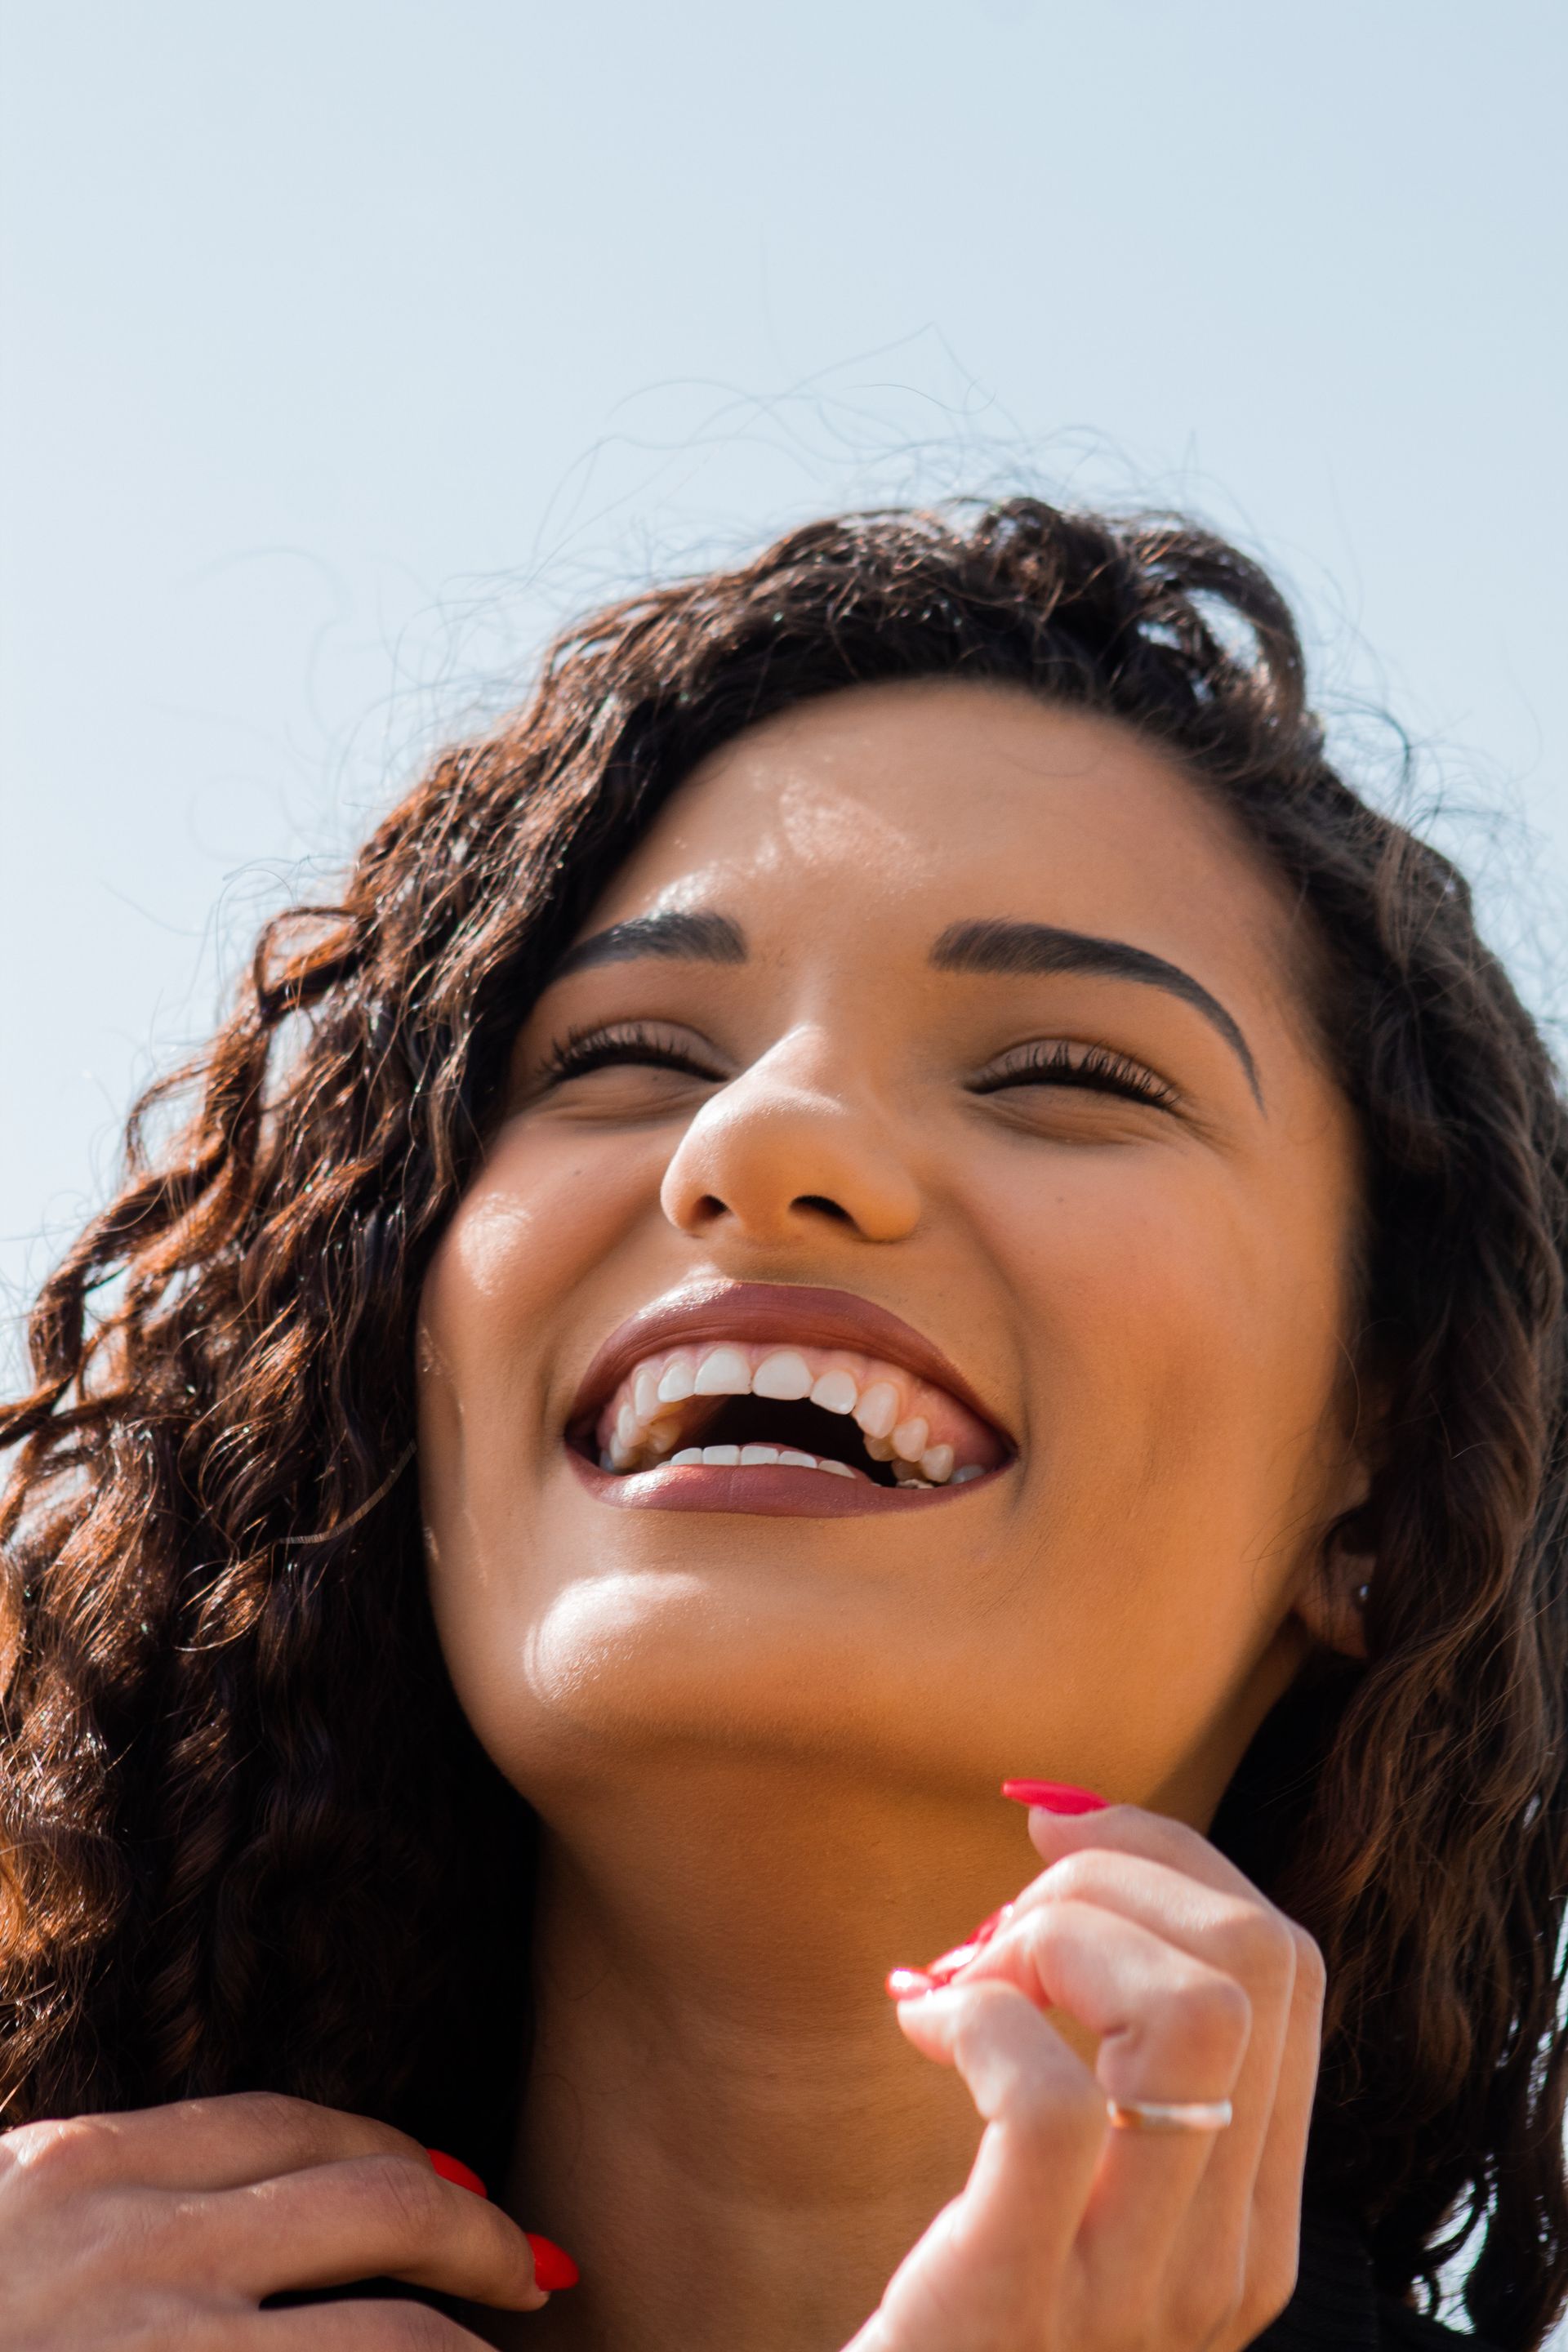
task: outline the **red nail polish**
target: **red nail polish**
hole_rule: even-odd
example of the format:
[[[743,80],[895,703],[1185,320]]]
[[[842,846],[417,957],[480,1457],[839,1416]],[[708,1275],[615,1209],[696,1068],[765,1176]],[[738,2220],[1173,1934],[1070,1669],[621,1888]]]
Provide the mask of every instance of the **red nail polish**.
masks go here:
[[[1029,1780],[1008,1780],[1002,1784],[1002,1794],[1016,1802],[1032,1807],[1037,1806],[1059,1815],[1082,1815],[1108,1808],[1109,1801],[1093,1792],[1072,1785]]]
[[[544,2236],[530,2232],[526,2235],[533,2258],[535,2283],[541,2289],[550,2292],[572,2287],[579,2282],[580,2273],[577,2265],[564,2251]]]
[[[893,1999],[908,1998],[946,1985],[993,1937],[1012,1913],[1012,1903],[1001,1906],[978,1925],[965,1942],[936,1958],[921,1969],[895,1969],[885,1980],[885,1989]]]
[[[489,2197],[485,2184],[472,2169],[459,2160],[439,2150],[427,2148],[426,2152],[434,2169],[439,2177],[482,2198]]]
[[[925,1970],[895,1967],[885,1979],[885,1990],[890,1999],[898,2000],[912,1998],[937,1989],[937,1980]]]
[[[547,2293],[574,2286],[579,2282],[580,2273],[574,2260],[561,2248],[543,2236],[526,2232],[533,2258],[535,2283]],[[489,2197],[484,2182],[470,2168],[445,2152],[427,2147],[426,2152],[437,2175],[483,2198]]]

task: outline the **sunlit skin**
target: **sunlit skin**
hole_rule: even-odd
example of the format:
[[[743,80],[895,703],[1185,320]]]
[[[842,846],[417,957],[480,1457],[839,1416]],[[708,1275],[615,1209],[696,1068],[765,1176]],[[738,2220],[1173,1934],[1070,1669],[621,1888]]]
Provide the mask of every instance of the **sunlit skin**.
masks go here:
[[[900,2259],[966,2178],[983,2126],[964,2081],[900,2035],[882,1978],[951,1946],[1041,1867],[998,1783],[1011,1774],[1070,1781],[1203,1831],[1251,1734],[1316,1644],[1355,1647],[1352,1570],[1324,1539],[1365,1492],[1348,1355],[1356,1138],[1304,1008],[1308,952],[1285,889],[1201,790],[1128,730],[997,688],[946,681],[858,689],[795,709],[731,742],[680,786],[583,931],[671,912],[720,914],[745,940],[744,961],[648,953],[570,971],[544,991],[517,1041],[506,1117],[436,1256],[420,1316],[421,1474],[437,1629],[460,1700],[491,1757],[539,1810],[546,1831],[534,1963],[539,2031],[507,2205],[577,2256],[584,2283],[495,2340],[632,2352],[829,2352],[855,2336]],[[653,1303],[724,1282],[822,1286],[889,1308],[951,1360],[1008,1447],[1002,1469],[899,1510],[845,1517],[616,1506],[565,1444],[588,1369],[609,1334]],[[1035,923],[1134,947],[1186,974],[1226,1018],[1143,978],[938,969],[931,948],[957,924]],[[609,1033],[665,1056],[552,1075],[563,1041]],[[1145,1099],[1030,1070],[1098,1051]],[[1092,1843],[1084,1825],[1034,1818],[1045,1860]]]

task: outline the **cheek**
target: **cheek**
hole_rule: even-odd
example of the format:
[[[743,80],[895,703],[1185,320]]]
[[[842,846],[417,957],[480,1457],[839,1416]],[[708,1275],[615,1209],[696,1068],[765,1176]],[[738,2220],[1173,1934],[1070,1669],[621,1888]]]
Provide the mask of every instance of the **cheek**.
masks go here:
[[[1016,1286],[1032,1370],[1026,1449],[1049,1483],[1052,1511],[1063,1510],[1100,1541],[1131,1534],[1153,1559],[1194,1538],[1210,1551],[1268,1538],[1268,1521],[1298,1508],[1301,1478],[1321,1475],[1321,1436],[1340,1361],[1341,1288],[1334,1232],[1279,1213],[1280,1204],[1204,1161],[1120,1152],[1066,1159],[1020,1212],[1016,1192],[998,1186],[986,1204],[992,1250]]]
[[[611,1146],[566,1129],[531,1129],[520,1120],[503,1133],[459,1205],[436,1255],[421,1304],[421,1378],[447,1386],[465,1416],[473,1417],[519,1380],[539,1383],[573,1293],[657,1196],[667,1151],[618,1139]]]
[[[576,1378],[583,1289],[656,1200],[664,1155],[631,1148],[595,1149],[584,1137],[561,1130],[531,1130],[521,1121],[502,1134],[458,1209],[432,1262],[421,1300],[417,1355],[421,1479],[438,1606],[456,1606],[466,1586],[482,1583],[482,1559],[501,1538],[513,1557],[535,1515],[538,1477],[567,1381]]]
[[[441,1648],[463,1711],[503,1771],[511,1764],[506,1749],[534,1675],[529,1634],[549,1596],[535,1588],[541,1577],[540,1528],[557,1422],[581,1370],[583,1291],[606,1262],[616,1263],[628,1233],[653,1210],[668,1150],[619,1139],[608,1149],[584,1134],[517,1122],[502,1131],[455,1213],[433,1259],[421,1299],[416,1359],[421,1499],[431,1598]]]
[[[1201,1741],[1223,1726],[1224,1778],[1259,1716],[1252,1695],[1277,1696],[1271,1664],[1300,1573],[1334,1506],[1335,1455],[1327,1439],[1339,1358],[1339,1291],[1331,1238],[1291,1234],[1253,1193],[1167,1162],[1140,1170],[1130,1156],[1068,1162],[1037,1195],[1026,1218],[994,1199],[988,1237],[999,1267],[1011,1272],[1032,1401],[1020,1511],[1038,1535],[1030,1570],[1013,1585],[1007,1659],[997,1663],[1019,1722],[1049,1698],[1058,1730],[1069,1727],[1114,1786],[1152,1791],[1176,1787]]]

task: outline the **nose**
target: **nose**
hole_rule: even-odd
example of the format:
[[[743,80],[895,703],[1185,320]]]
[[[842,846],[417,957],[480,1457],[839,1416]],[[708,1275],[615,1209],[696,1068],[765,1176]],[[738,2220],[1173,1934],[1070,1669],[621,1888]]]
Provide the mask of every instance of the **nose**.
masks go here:
[[[921,1198],[913,1173],[899,1149],[892,1127],[872,1096],[806,1066],[810,1058],[798,1039],[786,1041],[711,1097],[688,1128],[666,1171],[659,1196],[666,1216],[691,1237],[728,1237],[773,1244],[805,1237],[828,1223],[867,1241],[888,1242],[905,1237],[919,1221]]]

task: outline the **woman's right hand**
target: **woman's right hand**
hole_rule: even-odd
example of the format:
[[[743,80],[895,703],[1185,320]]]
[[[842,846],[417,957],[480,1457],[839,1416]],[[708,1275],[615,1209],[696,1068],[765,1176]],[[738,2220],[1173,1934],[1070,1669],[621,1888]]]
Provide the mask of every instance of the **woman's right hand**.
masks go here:
[[[424,2304],[382,2299],[260,2311],[264,2297],[385,2276],[474,2302],[521,2311],[542,2305],[527,2235],[494,2205],[437,2176],[426,2149],[386,2125],[281,2095],[258,2093],[31,2124],[0,2137],[0,2352],[479,2352],[479,2338]]]

